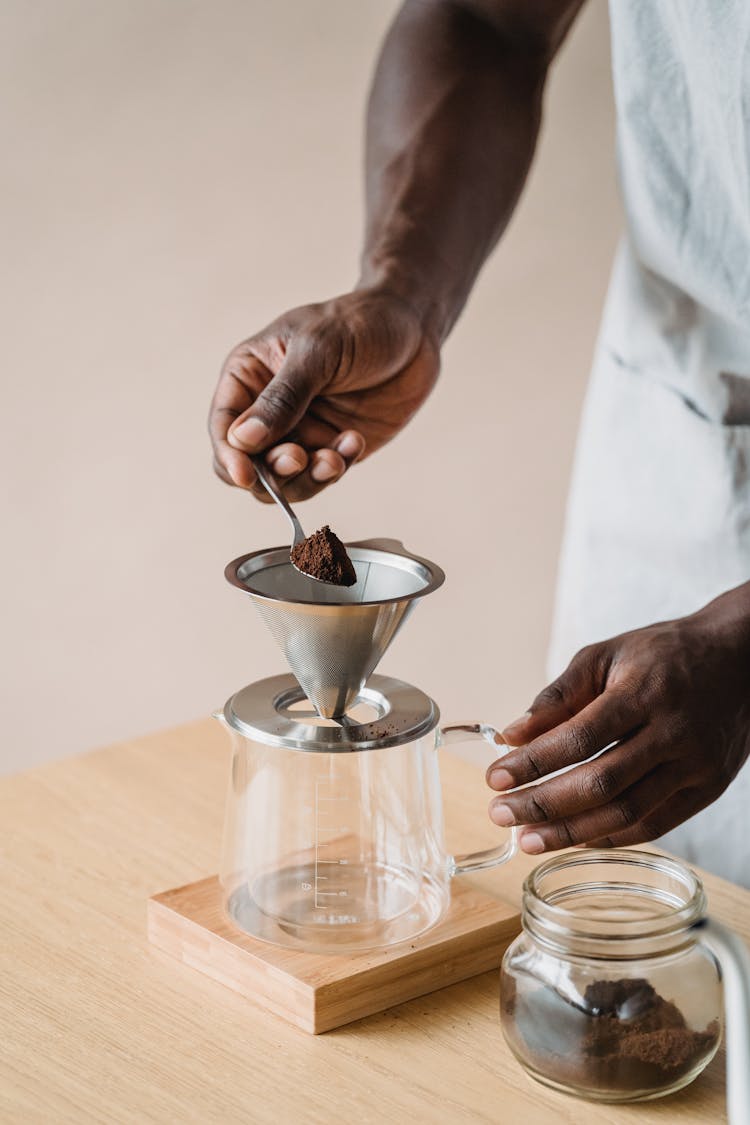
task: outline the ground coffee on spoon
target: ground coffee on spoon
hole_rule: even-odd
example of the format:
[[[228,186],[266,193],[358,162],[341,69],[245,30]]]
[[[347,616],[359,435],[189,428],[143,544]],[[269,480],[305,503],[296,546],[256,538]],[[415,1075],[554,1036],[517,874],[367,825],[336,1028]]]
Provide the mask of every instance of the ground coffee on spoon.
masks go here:
[[[344,545],[327,524],[292,548],[290,556],[293,563],[298,569],[316,579],[332,584],[346,587],[354,585],[357,580],[356,572]]]

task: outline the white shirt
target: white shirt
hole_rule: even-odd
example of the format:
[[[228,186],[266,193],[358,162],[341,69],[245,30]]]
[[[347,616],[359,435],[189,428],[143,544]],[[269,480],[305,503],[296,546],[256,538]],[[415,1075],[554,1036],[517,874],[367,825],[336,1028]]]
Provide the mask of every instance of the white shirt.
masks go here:
[[[560,567],[557,608],[550,653],[550,672],[556,676],[581,646],[630,629],[692,612],[720,593],[750,579],[750,2],[742,0],[613,0],[610,9],[621,187],[628,226],[615,263],[581,427]],[[660,841],[666,848],[721,875],[750,887],[750,768],[744,768],[721,799]]]

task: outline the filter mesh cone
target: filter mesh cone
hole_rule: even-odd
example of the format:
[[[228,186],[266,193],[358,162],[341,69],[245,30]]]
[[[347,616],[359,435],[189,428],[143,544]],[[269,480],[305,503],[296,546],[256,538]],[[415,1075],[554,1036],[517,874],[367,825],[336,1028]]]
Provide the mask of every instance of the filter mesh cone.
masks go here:
[[[369,540],[346,547],[357,572],[357,584],[347,588],[335,587],[303,577],[289,562],[289,548],[278,548],[247,555],[231,562],[225,572],[229,582],[248,592],[285,656],[290,668],[320,715],[329,718],[343,714],[357,696],[418,599],[441,585],[445,575],[435,564],[408,553],[401,544],[388,540]]]

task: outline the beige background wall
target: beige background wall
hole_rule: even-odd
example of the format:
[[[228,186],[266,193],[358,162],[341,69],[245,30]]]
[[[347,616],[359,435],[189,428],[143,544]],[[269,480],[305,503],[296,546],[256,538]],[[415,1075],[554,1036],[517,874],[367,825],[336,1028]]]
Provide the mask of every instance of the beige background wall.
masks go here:
[[[395,4],[374,0],[192,0],[6,0],[0,11],[0,127],[4,156],[0,221],[2,335],[3,714],[0,770],[8,771],[207,713],[244,682],[281,669],[281,658],[250,606],[222,581],[223,563],[245,550],[284,541],[282,517],[213,479],[204,420],[218,365],[231,345],[288,306],[346,289],[354,279],[361,218],[360,166],[362,108],[373,56]],[[618,224],[605,3],[591,0],[551,78],[541,151],[518,216],[446,349],[442,383],[420,417],[397,442],[301,511],[309,529],[328,521],[346,538],[391,534],[442,563],[448,575],[447,587],[421,607],[383,666],[434,693],[446,715],[510,720],[542,685],[555,566],[576,423]]]

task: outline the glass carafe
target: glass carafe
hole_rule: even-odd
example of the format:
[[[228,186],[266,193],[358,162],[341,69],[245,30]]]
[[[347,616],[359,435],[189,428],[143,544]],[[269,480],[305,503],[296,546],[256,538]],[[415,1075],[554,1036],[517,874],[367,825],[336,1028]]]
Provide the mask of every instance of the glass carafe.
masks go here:
[[[234,742],[221,874],[227,912],[237,926],[258,938],[291,947],[332,952],[380,947],[411,939],[436,923],[447,908],[451,876],[504,863],[515,853],[515,832],[504,831],[500,846],[480,853],[452,856],[445,849],[438,748],[448,743],[479,739],[489,742],[494,760],[504,749],[496,730],[484,723],[439,726],[438,708],[424,693],[398,680],[374,675],[345,720],[321,720],[315,715],[294,678],[286,675],[255,683],[231,698],[220,716],[232,732]]]

